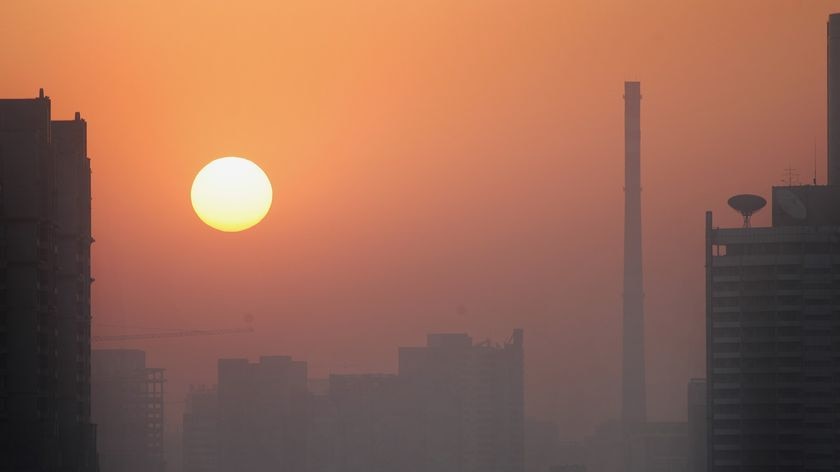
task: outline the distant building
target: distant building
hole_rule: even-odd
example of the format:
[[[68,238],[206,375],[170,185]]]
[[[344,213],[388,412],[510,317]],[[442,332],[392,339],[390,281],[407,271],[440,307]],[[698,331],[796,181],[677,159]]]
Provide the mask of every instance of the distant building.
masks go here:
[[[359,472],[405,470],[410,467],[406,462],[407,428],[406,413],[409,408],[405,401],[406,397],[403,383],[396,374],[359,374],[355,375],[330,375],[330,408],[333,414],[332,431],[333,470],[345,472]]]
[[[305,362],[294,361],[288,356],[261,356],[259,363],[250,363],[245,359],[220,359],[218,365],[219,471],[245,470],[252,472],[264,472],[281,470],[285,472],[304,472],[306,468],[308,427],[309,423],[307,381],[307,367]]]
[[[560,465],[559,458],[559,452],[560,446],[558,426],[555,422],[544,420],[539,420],[532,418],[526,418],[524,422],[524,472],[548,472],[551,467]]]
[[[0,265],[3,269],[0,283],[0,416],[0,470],[30,471],[96,471],[95,429],[90,420],[90,246],[91,242],[90,189],[90,168],[86,147],[86,122],[78,115],[71,121],[51,121],[51,101],[42,91],[37,99],[0,99]]]
[[[524,429],[524,472],[550,472],[558,470],[576,471],[581,470],[585,471],[586,455],[585,444],[581,441],[574,441],[560,440],[559,432],[557,424],[551,421],[526,418]]]
[[[410,432],[416,436],[407,440],[410,448],[405,454],[414,470],[429,472],[494,472],[522,472],[524,459],[523,431],[524,423],[523,384],[523,330],[515,330],[511,338],[502,346],[487,342],[474,344],[471,338],[465,334],[429,334],[426,347],[404,347],[399,349],[399,377],[405,382],[408,396]]]
[[[691,379],[688,384],[687,397],[688,439],[688,472],[706,472],[707,468],[707,422],[706,413],[707,385],[705,379]]]
[[[146,367],[145,352],[140,350],[112,349],[92,351],[92,417],[98,428],[98,447],[101,472],[161,472],[165,470],[163,443],[164,369]]]
[[[586,472],[625,472],[629,470],[639,470],[653,472],[688,472],[688,425],[684,422],[645,422],[631,434],[626,431],[623,424],[617,420],[602,424],[586,442]]]
[[[219,457],[218,398],[216,388],[192,387],[187,397],[183,419],[182,439],[183,459],[183,472],[219,472]]]

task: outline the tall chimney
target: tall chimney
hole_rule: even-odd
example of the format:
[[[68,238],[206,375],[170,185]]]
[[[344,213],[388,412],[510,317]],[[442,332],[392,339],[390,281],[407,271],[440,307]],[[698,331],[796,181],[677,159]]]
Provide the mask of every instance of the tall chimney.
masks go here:
[[[622,420],[626,426],[638,426],[646,421],[645,353],[644,339],[643,288],[641,223],[640,145],[640,102],[641,98],[639,82],[625,82],[625,223],[624,246],[623,311],[623,359],[622,382]]]
[[[828,185],[840,185],[840,13],[830,14],[827,26],[827,96],[828,100],[827,109],[827,136],[828,164],[827,181]]]

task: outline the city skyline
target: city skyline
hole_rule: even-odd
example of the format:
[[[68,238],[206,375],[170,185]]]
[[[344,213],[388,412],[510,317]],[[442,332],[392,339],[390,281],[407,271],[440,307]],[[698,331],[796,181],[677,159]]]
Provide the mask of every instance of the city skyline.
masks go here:
[[[737,226],[740,217],[725,204],[736,193],[768,194],[788,166],[796,168],[802,183],[810,183],[816,153],[818,183],[825,183],[825,22],[831,3],[765,3],[666,6],[650,2],[633,9],[617,2],[598,7],[574,1],[562,7],[543,3],[511,12],[497,4],[460,3],[454,6],[374,8],[273,8],[268,2],[230,11],[219,5],[196,9],[192,23],[179,23],[192,11],[188,6],[104,7],[82,1],[76,11],[41,11],[22,3],[6,7],[21,20],[0,33],[0,39],[19,46],[0,57],[2,97],[33,97],[42,85],[53,98],[53,116],[66,119],[81,109],[89,126],[94,201],[93,294],[94,335],[238,327],[253,318],[254,333],[239,336],[139,341],[118,345],[147,350],[151,364],[167,367],[173,396],[183,399],[190,384],[211,383],[214,358],[283,353],[308,360],[316,378],[335,372],[395,372],[394,345],[416,344],[426,332],[470,332],[478,338],[501,338],[515,326],[529,332],[526,402],[530,414],[558,422],[564,439],[591,432],[599,422],[620,416],[622,128],[622,80],[644,81],[643,187],[649,417],[660,420],[684,419],[686,379],[704,376],[703,212],[711,208],[722,225]],[[218,235],[202,225],[189,208],[189,182],[204,163],[224,155],[243,155],[264,166],[275,186],[275,205],[264,221],[245,235]],[[753,225],[768,226],[770,213],[758,213]],[[37,25],[42,35],[26,36]],[[268,52],[276,65],[262,62]]]

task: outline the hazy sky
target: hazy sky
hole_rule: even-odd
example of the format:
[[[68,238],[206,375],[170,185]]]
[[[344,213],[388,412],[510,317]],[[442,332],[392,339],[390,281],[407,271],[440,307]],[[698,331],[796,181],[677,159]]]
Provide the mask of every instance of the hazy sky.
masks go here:
[[[68,119],[77,110],[87,119],[94,194],[94,333],[138,332],[132,328],[213,328],[241,326],[246,312],[254,316],[256,334],[125,343],[148,351],[151,364],[169,369],[168,401],[181,401],[188,384],[214,383],[217,358],[288,354],[308,361],[315,378],[334,372],[395,371],[397,346],[422,344],[428,331],[463,331],[501,341],[517,326],[526,329],[527,413],[557,420],[565,437],[580,437],[600,421],[618,415],[623,204],[623,80],[642,81],[642,153],[649,413],[655,419],[683,419],[687,379],[704,375],[703,236],[704,210],[713,209],[720,225],[738,224],[738,216],[724,204],[736,192],[768,194],[790,164],[810,182],[816,141],[819,183],[825,178],[825,21],[837,2],[815,0],[627,1],[276,1],[3,1],[0,5],[0,97],[34,97],[41,86],[53,99],[53,118]],[[223,234],[204,225],[191,210],[189,192],[193,176],[211,159],[231,155],[248,157],[265,169],[274,185],[274,206],[262,224],[241,234]],[[176,422],[181,404],[169,403],[170,421]],[[766,209],[753,224],[768,224]]]

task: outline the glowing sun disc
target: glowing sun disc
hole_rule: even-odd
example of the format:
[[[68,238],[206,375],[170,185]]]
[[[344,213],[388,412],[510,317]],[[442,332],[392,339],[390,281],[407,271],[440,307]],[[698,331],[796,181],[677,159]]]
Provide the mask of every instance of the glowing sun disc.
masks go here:
[[[191,200],[193,208],[200,219],[209,226],[224,232],[238,232],[249,228],[260,222],[269,211],[272,201],[272,187],[267,175],[259,166],[249,160],[238,157],[224,157],[212,161],[199,171],[193,182],[191,190]]]

